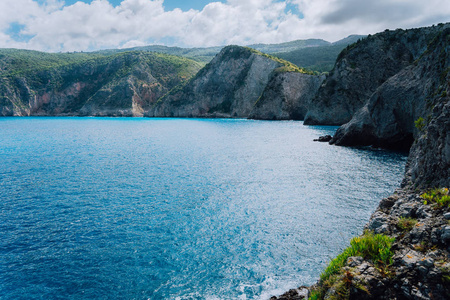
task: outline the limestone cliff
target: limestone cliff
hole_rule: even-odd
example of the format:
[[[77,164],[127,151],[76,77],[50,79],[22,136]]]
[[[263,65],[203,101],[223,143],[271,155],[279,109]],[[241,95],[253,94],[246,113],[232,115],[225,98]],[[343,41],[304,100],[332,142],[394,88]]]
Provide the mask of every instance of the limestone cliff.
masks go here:
[[[306,74],[295,72],[278,72],[273,74],[260,98],[255,104],[249,116],[250,119],[275,120],[303,120],[312,99],[315,95],[325,76]]]
[[[415,121],[422,117],[424,123],[431,118],[432,108],[438,103],[445,102],[448,97],[449,88],[448,71],[450,64],[450,27],[440,32],[420,58],[394,76],[390,78],[373,93],[369,100],[355,115],[350,122],[340,127],[331,142],[340,145],[371,145],[379,147],[398,149],[408,151],[418,131],[415,127]]]
[[[201,65],[188,59],[154,53],[128,52],[110,55],[91,55],[71,61],[66,57],[55,64],[58,54],[42,54],[38,52],[34,52],[26,57],[25,64],[33,67],[17,66],[22,50],[16,50],[10,54],[15,58],[6,61],[0,80],[0,116],[53,116],[78,115],[101,116],[142,116],[145,111],[171,88],[187,80],[197,72]],[[45,56],[44,62],[48,65],[37,64],[33,65],[33,57]]]
[[[370,36],[344,49],[339,56],[333,69],[322,85],[305,118],[305,124],[341,125],[349,121],[359,108],[364,106],[375,91],[387,80],[411,64],[424,53],[428,45],[444,28],[448,28],[450,24],[443,24],[436,26],[416,29],[391,31],[387,30],[381,33]]]
[[[374,93],[367,105],[360,109],[351,122],[341,127],[333,139],[338,143],[357,144],[365,143],[382,145],[388,147],[410,146],[408,141],[414,137],[415,141],[410,152],[402,187],[392,195],[382,200],[366,226],[364,234],[352,240],[350,246],[330,262],[315,285],[291,290],[282,296],[270,298],[281,300],[306,299],[450,299],[450,293],[450,168],[450,101],[449,97],[450,75],[449,57],[450,43],[450,28],[444,28],[429,45],[427,49],[416,62],[388,80]]]
[[[249,48],[236,46],[227,46],[187,84],[172,91],[158,102],[149,112],[147,116],[164,117],[211,117],[246,118],[252,113],[255,104],[269,85],[275,81],[281,82],[285,79],[294,84],[300,80],[290,80],[298,75],[286,75],[293,73],[309,73],[285,61],[278,59]],[[279,114],[284,114],[284,109],[277,109]]]

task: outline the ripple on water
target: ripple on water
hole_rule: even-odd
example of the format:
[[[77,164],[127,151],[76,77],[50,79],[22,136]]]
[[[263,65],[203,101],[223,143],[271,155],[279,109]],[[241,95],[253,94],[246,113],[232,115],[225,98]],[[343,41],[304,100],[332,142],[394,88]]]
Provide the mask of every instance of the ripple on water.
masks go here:
[[[128,119],[90,118],[1,118],[0,123],[0,233],[0,293],[3,299],[39,298],[50,299],[110,298],[127,299],[266,299],[297,285],[313,283],[327,261],[347,245],[350,238],[359,233],[381,198],[393,192],[398,185],[403,172],[406,157],[397,153],[337,147],[311,141],[319,135],[332,134],[336,127],[308,127],[299,122],[273,122],[238,120]]]

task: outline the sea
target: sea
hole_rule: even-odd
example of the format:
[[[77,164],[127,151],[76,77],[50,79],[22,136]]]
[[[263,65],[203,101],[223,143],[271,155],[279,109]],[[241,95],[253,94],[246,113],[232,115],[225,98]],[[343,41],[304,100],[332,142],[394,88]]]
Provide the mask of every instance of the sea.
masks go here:
[[[315,283],[328,262],[348,245],[351,238],[362,233],[364,226],[382,198],[390,195],[400,186],[406,160],[405,154],[376,149],[339,147],[312,141],[317,137],[334,133],[337,127],[305,126],[299,121],[262,121],[235,119],[93,118],[63,117],[0,117],[0,299],[267,299],[296,287]]]

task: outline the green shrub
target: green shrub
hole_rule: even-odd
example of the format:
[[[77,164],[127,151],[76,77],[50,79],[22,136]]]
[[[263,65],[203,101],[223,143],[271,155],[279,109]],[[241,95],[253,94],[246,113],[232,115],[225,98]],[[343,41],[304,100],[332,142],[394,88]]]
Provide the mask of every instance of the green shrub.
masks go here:
[[[413,218],[409,218],[401,217],[398,219],[397,226],[398,228],[403,231],[409,231],[416,225],[417,221],[417,220]]]
[[[439,207],[443,207],[446,206],[450,207],[450,197],[448,188],[435,188],[437,189],[433,189],[428,192],[422,194],[420,198],[424,199],[424,204],[435,204]]]
[[[422,131],[423,130],[425,126],[425,122],[423,118],[421,117],[420,117],[413,123],[415,123],[415,127],[420,131]]]

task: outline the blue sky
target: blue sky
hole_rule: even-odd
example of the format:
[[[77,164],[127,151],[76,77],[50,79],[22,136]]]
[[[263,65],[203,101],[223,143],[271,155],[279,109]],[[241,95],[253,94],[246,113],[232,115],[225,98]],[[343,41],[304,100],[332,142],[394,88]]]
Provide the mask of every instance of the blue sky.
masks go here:
[[[230,44],[246,45],[254,43],[279,43],[300,39],[319,38],[334,42],[351,34],[371,34],[388,29],[421,27],[450,21],[450,7],[447,0],[367,0],[224,0],[218,1],[196,0],[84,0],[1,0],[0,5],[0,47],[33,49],[52,52],[65,51],[87,51],[110,48],[122,48],[153,44],[162,44],[170,46],[193,47],[218,46]]]
[[[197,0],[165,0],[164,3],[164,7],[168,10],[172,10],[176,8],[179,8],[185,11],[192,9],[200,10],[209,3],[212,2],[225,2],[223,1],[219,1]],[[109,0],[110,3],[114,6],[118,6],[123,1],[121,0]],[[64,1],[66,5],[71,5],[79,1],[81,1],[79,0],[66,0]],[[91,0],[81,0],[82,3],[83,2],[87,3],[91,3],[93,1]],[[42,0],[41,0],[40,2],[46,2]]]

